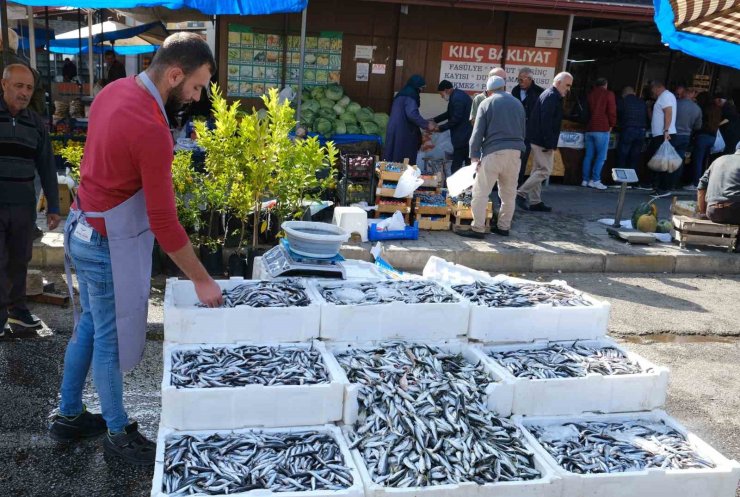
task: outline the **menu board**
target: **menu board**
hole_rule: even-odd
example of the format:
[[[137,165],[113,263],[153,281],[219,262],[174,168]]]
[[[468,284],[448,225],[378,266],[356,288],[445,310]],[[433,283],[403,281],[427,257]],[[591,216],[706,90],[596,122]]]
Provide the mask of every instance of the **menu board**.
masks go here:
[[[283,65],[285,61],[287,83],[297,85],[299,76],[300,62],[300,36],[274,34],[256,33],[249,27],[236,24],[229,24],[228,36],[227,75],[227,84],[226,95],[233,97],[260,97],[272,88],[280,88]],[[306,37],[304,86],[322,85],[340,80],[342,33],[329,32]]]

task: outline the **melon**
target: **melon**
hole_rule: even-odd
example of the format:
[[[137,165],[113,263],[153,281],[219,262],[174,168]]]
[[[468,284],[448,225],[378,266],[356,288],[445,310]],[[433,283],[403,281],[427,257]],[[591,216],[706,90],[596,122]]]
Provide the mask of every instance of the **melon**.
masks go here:
[[[654,202],[655,201],[651,201],[642,203],[636,207],[633,212],[631,220],[633,228],[637,229],[637,223],[639,218],[643,215],[652,215],[657,221],[658,213],[657,207]]]
[[[656,232],[661,233],[670,233],[670,232],[673,227],[673,223],[669,220],[667,220],[663,219],[665,220],[660,220],[657,225]]]
[[[657,219],[651,214],[643,214],[638,218],[636,227],[639,231],[647,233],[655,233],[657,226]]]

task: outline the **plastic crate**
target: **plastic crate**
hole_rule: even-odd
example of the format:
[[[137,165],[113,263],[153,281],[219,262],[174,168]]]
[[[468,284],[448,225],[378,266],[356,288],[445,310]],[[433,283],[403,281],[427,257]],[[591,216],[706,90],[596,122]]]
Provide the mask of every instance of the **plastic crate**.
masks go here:
[[[375,165],[375,159],[373,155],[367,154],[343,154],[341,158],[344,175],[350,178],[368,178],[372,177]]]
[[[382,231],[378,231],[375,223],[370,224],[368,228],[368,239],[371,241],[394,240],[418,240],[419,232],[418,222],[415,221],[413,226],[408,226],[403,230]]]

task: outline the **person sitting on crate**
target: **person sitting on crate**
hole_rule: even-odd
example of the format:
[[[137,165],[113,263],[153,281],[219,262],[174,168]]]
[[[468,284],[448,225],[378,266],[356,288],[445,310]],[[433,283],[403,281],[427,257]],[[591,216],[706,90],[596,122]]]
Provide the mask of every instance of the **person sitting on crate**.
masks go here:
[[[715,160],[706,171],[700,180],[697,190],[697,200],[698,212],[713,222],[723,224],[740,225],[740,143],[738,143],[734,154],[725,155]]]

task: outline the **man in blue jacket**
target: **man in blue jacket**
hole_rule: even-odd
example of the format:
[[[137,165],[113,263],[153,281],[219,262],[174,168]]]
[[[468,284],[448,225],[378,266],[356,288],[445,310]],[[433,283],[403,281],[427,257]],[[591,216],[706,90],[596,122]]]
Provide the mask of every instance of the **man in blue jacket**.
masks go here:
[[[545,212],[550,212],[552,208],[542,203],[541,194],[542,183],[549,178],[552,171],[554,159],[554,153],[557,147],[563,116],[563,98],[568,94],[573,82],[572,74],[565,72],[561,72],[555,76],[552,86],[543,92],[538,99],[527,122],[527,139],[530,143],[533,155],[533,168],[527,181],[519,188],[517,196],[517,205],[526,210]]]
[[[469,120],[472,104],[472,100],[470,96],[461,90],[455,89],[450,81],[442,80],[438,86],[438,92],[448,103],[447,111],[434,118],[434,123],[447,122],[437,127],[437,131],[443,132],[449,129],[453,148],[453,158],[451,168],[453,175],[462,165],[470,163],[469,154],[469,143],[473,127]]]

